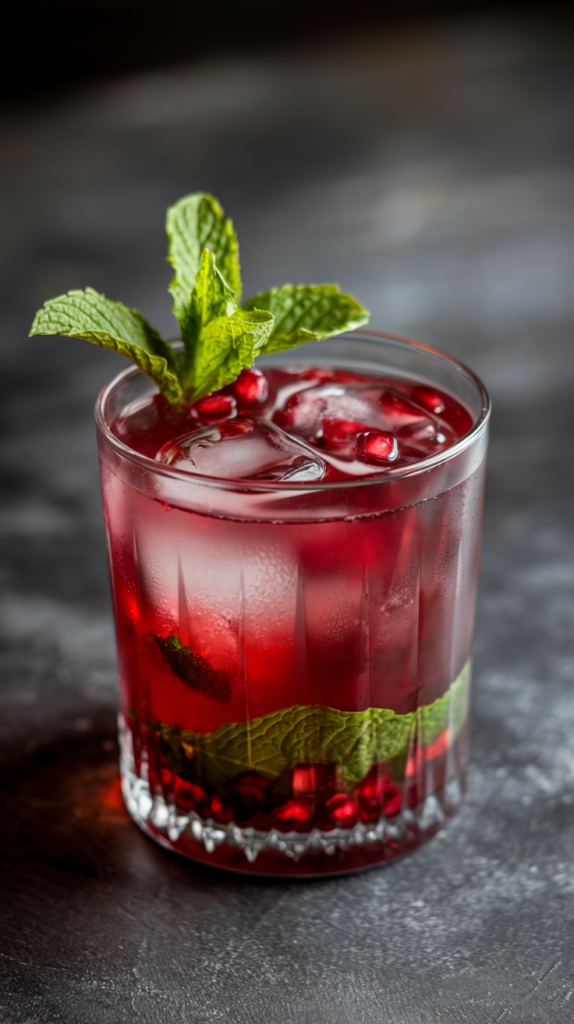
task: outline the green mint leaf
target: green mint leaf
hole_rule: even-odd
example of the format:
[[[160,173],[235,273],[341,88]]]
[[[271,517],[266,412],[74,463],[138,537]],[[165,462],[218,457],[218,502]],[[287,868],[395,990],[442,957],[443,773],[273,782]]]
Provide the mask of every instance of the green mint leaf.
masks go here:
[[[256,771],[274,781],[287,769],[303,763],[334,763],[339,765],[346,782],[353,784],[364,778],[375,764],[401,761],[405,764],[411,740],[415,736],[424,747],[430,746],[448,726],[453,740],[463,727],[467,717],[470,668],[470,661],[445,694],[429,705],[411,713],[399,714],[387,709],[370,708],[361,712],[345,712],[316,705],[290,707],[245,723],[229,723],[208,734],[182,730],[168,724],[155,724],[168,747],[171,767],[184,777],[191,773],[197,778],[205,777],[212,786],[219,788],[244,771]]]
[[[268,339],[273,325],[273,317],[267,312],[238,310],[232,316],[212,321],[203,333],[194,355],[193,388],[190,401],[194,401],[233,382],[244,368],[251,366]]]
[[[420,739],[424,747],[431,746],[448,726],[453,736],[457,736],[467,719],[468,713],[470,684],[471,664],[469,660],[446,693],[431,704],[419,709]]]
[[[220,270],[212,253],[208,249],[203,249],[200,265],[195,280],[195,285],[190,303],[188,308],[187,321],[191,326],[196,343],[205,329],[212,321],[222,317],[231,317],[237,308],[233,291],[227,283]]]
[[[83,290],[74,290],[46,302],[36,315],[29,335],[61,335],[81,338],[103,347],[113,349],[128,357],[144,372],[151,377],[168,400],[173,403],[181,403],[183,396],[177,373],[177,358],[173,350],[145,320],[139,312],[109,299],[90,288]]]
[[[195,340],[185,355],[184,383],[187,397],[192,401],[221,388],[235,380],[244,368],[252,365],[255,359],[266,343],[273,328],[273,316],[268,312],[255,310],[247,311],[236,307],[231,290],[219,270],[212,253],[204,249],[196,280],[196,285],[189,309],[188,320]]]
[[[368,321],[369,313],[351,296],[340,291],[337,285],[326,284],[322,285],[285,285],[251,297],[244,304],[244,308],[266,310],[273,314],[275,321],[273,331],[264,349],[265,354],[291,348],[308,341],[319,340],[359,327]]]
[[[229,701],[232,691],[227,673],[221,670],[215,670],[201,654],[195,653],[188,647],[183,645],[179,637],[172,635],[164,638],[154,635],[154,639],[161,653],[163,659],[175,675],[189,686],[222,703]]]
[[[182,198],[167,211],[166,228],[169,240],[168,260],[176,271],[169,287],[174,300],[174,313],[182,329],[184,345],[186,341],[188,310],[201,262],[203,250],[208,249],[213,255],[221,272],[232,290],[237,304],[241,297],[241,284],[238,243],[231,219],[226,219],[218,201],[210,194],[198,192]]]

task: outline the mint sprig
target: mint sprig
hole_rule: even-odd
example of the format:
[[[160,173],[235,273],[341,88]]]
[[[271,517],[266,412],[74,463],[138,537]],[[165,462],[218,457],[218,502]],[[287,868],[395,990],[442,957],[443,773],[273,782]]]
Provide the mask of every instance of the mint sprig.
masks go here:
[[[340,292],[337,285],[285,285],[254,296],[241,305],[241,282],[238,241],[231,220],[226,217],[217,199],[206,193],[195,193],[181,199],[167,211],[168,259],[175,271],[169,289],[173,297],[173,310],[180,328],[184,351],[178,354],[139,313],[90,289],[72,291],[46,302],[35,318],[29,335],[62,335],[80,338],[121,352],[152,378],[167,400],[175,405],[192,402],[233,382],[244,369],[252,365],[257,355],[293,348],[307,341],[320,340],[366,324],[369,314],[353,297]]]
[[[351,296],[341,292],[335,284],[311,285],[292,285],[288,284],[253,296],[244,303],[244,309],[268,310],[273,316],[274,322],[272,331],[264,350],[267,353],[288,349],[309,341],[323,340],[344,330],[351,330],[364,324],[368,318],[365,309]]]
[[[254,770],[273,781],[286,770],[298,764],[338,764],[345,780],[352,785],[364,778],[375,764],[392,762],[402,770],[413,739],[424,748],[431,746],[448,726],[452,742],[467,721],[470,677],[470,660],[443,696],[413,712],[400,714],[389,709],[371,708],[356,712],[346,712],[318,705],[296,705],[247,722],[227,723],[209,734],[180,729],[172,724],[156,723],[149,726],[160,733],[168,748],[170,767],[184,777],[190,773],[218,788],[243,772]]]
[[[29,335],[61,335],[81,338],[106,348],[114,349],[132,360],[138,367],[155,381],[159,389],[171,403],[177,404],[182,401],[183,395],[179,379],[176,353],[147,322],[139,312],[109,299],[89,287],[84,290],[73,290],[45,303],[43,308],[37,312]]]

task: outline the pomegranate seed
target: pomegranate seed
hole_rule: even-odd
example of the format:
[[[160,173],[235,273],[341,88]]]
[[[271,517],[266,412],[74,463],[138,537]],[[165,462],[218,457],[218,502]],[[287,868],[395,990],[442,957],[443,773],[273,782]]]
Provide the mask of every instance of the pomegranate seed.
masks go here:
[[[321,397],[316,397],[312,388],[308,392],[295,393],[289,397],[282,410],[277,410],[273,420],[285,430],[296,430],[303,433],[307,433],[313,431],[322,414],[326,408],[327,402]]]
[[[288,801],[283,807],[278,810],[276,816],[279,821],[292,821],[303,822],[308,820],[311,816],[311,810],[298,801]]]
[[[325,417],[322,422],[322,435],[326,442],[331,445],[343,445],[354,439],[358,433],[369,431],[369,427],[359,422],[331,417]]]
[[[235,784],[235,788],[236,792],[244,806],[250,814],[260,811],[268,811],[271,803],[272,789],[272,783],[262,776],[254,772],[247,772],[237,778]]]
[[[393,390],[389,389],[382,392],[379,402],[383,414],[388,417],[392,422],[393,429],[413,423],[425,418],[424,412],[406,397]]]
[[[394,434],[377,431],[367,431],[358,435],[357,440],[357,449],[356,453],[359,460],[366,463],[385,463],[394,461],[399,454],[397,440]]]
[[[176,804],[186,809],[192,809],[194,805],[207,800],[207,796],[203,789],[199,786],[176,777],[173,788]]]
[[[220,823],[227,823],[232,819],[233,815],[231,808],[225,806],[218,796],[214,796],[211,801],[211,809],[213,814]]]
[[[193,407],[193,411],[202,422],[209,423],[218,421],[228,419],[236,415],[237,409],[235,398],[231,395],[223,394],[214,394],[201,399],[196,402]]]
[[[413,389],[413,396],[415,400],[427,408],[435,414],[439,414],[443,412],[445,408],[445,404],[440,394],[428,387],[424,386],[419,386]]]
[[[238,402],[245,404],[262,403],[268,398],[268,382],[263,373],[255,369],[244,369],[232,386],[233,392]]]
[[[340,822],[345,821],[349,821],[355,818],[357,814],[357,806],[356,802],[348,797],[347,794],[337,794],[327,802],[326,807],[331,817]]]
[[[312,766],[308,768],[296,768],[293,770],[292,783],[292,788],[295,795],[303,793],[314,792],[316,783],[315,770]]]
[[[390,817],[399,812],[402,804],[402,797],[400,792],[393,786],[389,786],[385,791],[383,802],[383,808],[386,815]]]

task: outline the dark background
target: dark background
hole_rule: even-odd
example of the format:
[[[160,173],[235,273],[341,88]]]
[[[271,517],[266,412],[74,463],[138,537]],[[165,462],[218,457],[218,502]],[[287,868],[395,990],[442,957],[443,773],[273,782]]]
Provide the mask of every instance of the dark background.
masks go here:
[[[554,2],[542,4],[528,0],[346,0],[219,0],[218,4],[193,0],[65,0],[20,0],[7,15],[11,27],[6,34],[0,70],[0,86],[7,96],[40,91],[78,81],[166,65],[174,61],[213,55],[284,50],[305,41],[319,46],[332,39],[346,40],[350,32],[377,31],[415,23],[431,25],[440,18],[514,14],[564,18],[564,5]]]
[[[555,1024],[568,1024],[574,1013],[574,400],[574,44],[570,23],[546,5],[381,4],[204,5],[46,4],[20,4],[4,41],[4,93],[0,110],[0,827],[0,1018],[8,1024],[144,1024],[382,1024]],[[216,193],[239,230],[246,293],[290,280],[337,280],[372,309],[371,326],[421,338],[468,362],[484,379],[495,400],[475,648],[471,759],[467,799],[458,816],[441,835],[401,863],[355,877],[310,884],[244,881],[187,865],[152,847],[128,820],[119,795],[115,738],[116,674],[92,414],[98,389],[124,364],[120,356],[66,338],[27,338],[34,311],[47,297],[89,284],[139,309],[167,336],[173,336],[163,224],[166,206],[196,188]]]

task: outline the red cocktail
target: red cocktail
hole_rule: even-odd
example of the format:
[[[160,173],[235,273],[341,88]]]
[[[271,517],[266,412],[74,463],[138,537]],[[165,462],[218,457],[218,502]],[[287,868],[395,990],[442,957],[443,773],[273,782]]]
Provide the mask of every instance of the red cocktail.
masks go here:
[[[479,381],[460,365],[423,347],[393,339],[356,334],[302,347],[288,363],[284,354],[268,357],[233,384],[183,410],[171,407],[137,369],[123,372],[100,396],[97,413],[104,504],[120,661],[123,792],[132,818],[159,842],[187,856],[233,870],[274,875],[308,875],[353,870],[388,860],[418,845],[441,827],[460,802],[464,782],[470,650],[477,581],[488,401]]]

